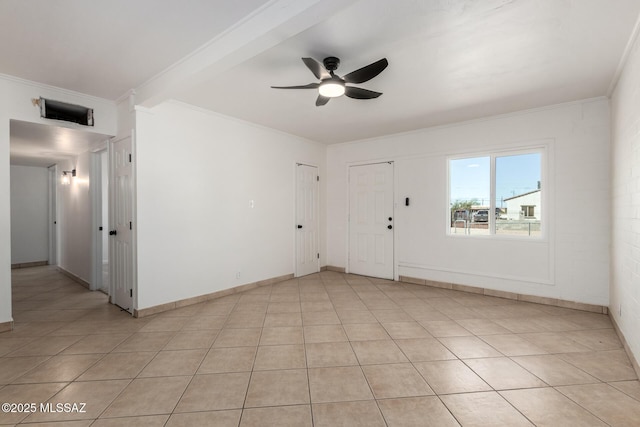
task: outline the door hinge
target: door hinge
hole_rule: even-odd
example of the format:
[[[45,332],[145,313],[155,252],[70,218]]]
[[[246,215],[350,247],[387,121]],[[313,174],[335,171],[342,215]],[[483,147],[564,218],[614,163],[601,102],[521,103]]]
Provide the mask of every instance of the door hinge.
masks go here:
[[[320,179],[318,175],[317,177],[317,181],[321,180]]]
[[[317,256],[318,260],[320,258],[320,254],[318,252]]]
[[[129,161],[131,164],[132,160],[132,155],[130,152],[128,156],[129,156]]]
[[[132,230],[132,223],[130,220],[129,225],[130,230]]]
[[[132,299],[132,289],[130,289],[130,296]]]

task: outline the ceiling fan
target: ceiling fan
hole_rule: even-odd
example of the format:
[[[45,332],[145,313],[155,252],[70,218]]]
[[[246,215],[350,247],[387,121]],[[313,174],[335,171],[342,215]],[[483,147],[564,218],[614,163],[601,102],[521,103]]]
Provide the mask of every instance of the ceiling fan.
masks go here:
[[[333,57],[326,57],[321,65],[316,59],[306,57],[301,59],[320,82],[296,86],[271,86],[272,88],[281,89],[318,89],[319,93],[318,97],[316,101],[316,106],[321,106],[327,104],[330,99],[344,95],[351,98],[358,99],[370,99],[379,97],[382,93],[352,86],[346,86],[346,83],[358,84],[371,80],[384,70],[388,65],[388,60],[384,58],[347,74],[341,77],[333,73],[338,67],[340,62],[339,58]]]

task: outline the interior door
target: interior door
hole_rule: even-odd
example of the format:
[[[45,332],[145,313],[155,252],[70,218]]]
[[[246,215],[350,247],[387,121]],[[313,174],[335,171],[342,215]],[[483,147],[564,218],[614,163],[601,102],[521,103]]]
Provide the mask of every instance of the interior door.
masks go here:
[[[394,279],[394,227],[393,220],[394,212],[393,189],[393,162],[381,163],[349,167],[349,273],[388,279]]]
[[[302,276],[318,272],[319,270],[319,243],[318,236],[319,194],[318,190],[319,184],[318,168],[313,166],[298,164],[296,168],[296,276]]]
[[[109,235],[111,240],[110,249],[110,265],[112,290],[111,294],[111,302],[130,312],[133,312],[133,231],[133,192],[132,143],[131,136],[111,143],[112,169],[112,184],[111,217]]]

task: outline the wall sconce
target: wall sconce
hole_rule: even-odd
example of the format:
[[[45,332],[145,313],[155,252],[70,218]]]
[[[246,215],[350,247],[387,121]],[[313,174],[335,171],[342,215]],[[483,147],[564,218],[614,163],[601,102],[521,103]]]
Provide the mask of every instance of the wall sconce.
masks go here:
[[[63,171],[62,174],[62,184],[65,185],[69,185],[70,183],[70,178],[76,176],[76,169],[74,168],[73,170],[69,171]]]

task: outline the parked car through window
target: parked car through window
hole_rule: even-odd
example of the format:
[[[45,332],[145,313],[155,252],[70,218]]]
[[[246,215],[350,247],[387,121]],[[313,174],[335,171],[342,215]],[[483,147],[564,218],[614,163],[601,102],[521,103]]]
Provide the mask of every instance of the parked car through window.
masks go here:
[[[478,210],[473,216],[473,222],[488,222],[488,218],[489,218],[488,214],[488,210]]]

